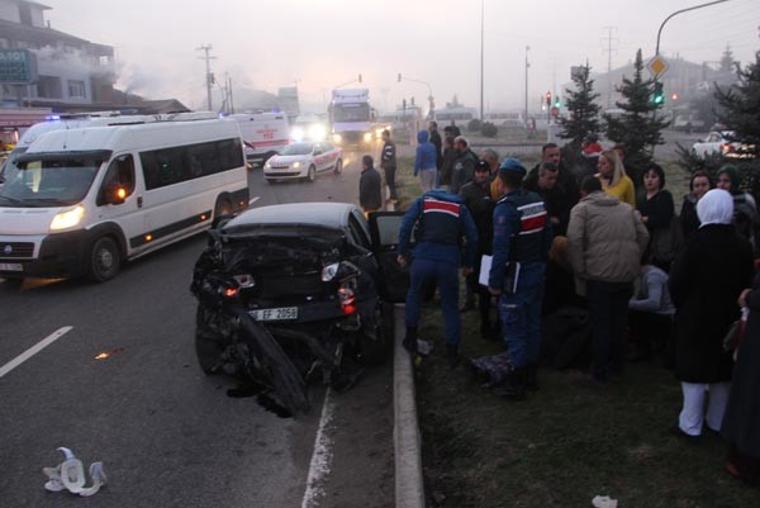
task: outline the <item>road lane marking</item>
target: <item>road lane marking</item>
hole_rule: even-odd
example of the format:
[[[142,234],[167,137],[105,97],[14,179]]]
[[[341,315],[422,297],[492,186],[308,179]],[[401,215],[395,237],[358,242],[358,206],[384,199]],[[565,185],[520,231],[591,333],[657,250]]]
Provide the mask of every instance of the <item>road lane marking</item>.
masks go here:
[[[66,326],[59,329],[22,353],[11,361],[0,367],[0,378],[1,378],[32,357],[73,329],[73,326]]]
[[[257,196],[249,200],[249,207],[261,198]]]
[[[331,390],[328,386],[324,400],[313,452],[306,484],[306,488],[300,508],[314,508],[319,506],[319,502],[325,495],[324,483],[327,476],[331,471],[331,463],[333,455],[333,440],[327,433],[328,426],[333,422],[334,408],[331,398]]]

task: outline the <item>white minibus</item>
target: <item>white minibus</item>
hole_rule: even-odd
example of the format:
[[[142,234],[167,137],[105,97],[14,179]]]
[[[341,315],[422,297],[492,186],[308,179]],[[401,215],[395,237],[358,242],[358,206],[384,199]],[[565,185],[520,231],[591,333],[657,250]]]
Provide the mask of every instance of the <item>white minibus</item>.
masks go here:
[[[159,122],[131,125],[56,130],[42,135],[29,145],[25,153],[13,155],[6,164],[0,189],[0,278],[41,277],[75,277],[85,275],[96,281],[105,281],[115,276],[124,262],[185,238],[209,227],[216,218],[248,207],[249,194],[243,144],[236,121],[216,119],[185,122]]]

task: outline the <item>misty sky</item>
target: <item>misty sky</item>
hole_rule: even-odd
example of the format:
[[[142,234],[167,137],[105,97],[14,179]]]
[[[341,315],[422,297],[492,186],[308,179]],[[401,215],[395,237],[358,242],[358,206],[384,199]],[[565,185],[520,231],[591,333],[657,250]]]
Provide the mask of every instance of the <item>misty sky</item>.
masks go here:
[[[428,94],[423,85],[396,82],[397,73],[430,82],[439,108],[457,92],[462,103],[479,106],[480,2],[476,0],[215,0],[42,0],[53,9],[46,14],[53,27],[96,42],[115,46],[121,75],[119,85],[151,98],[177,97],[192,108],[205,108],[204,65],[195,49],[205,42],[214,45],[213,69],[219,77],[228,71],[236,84],[276,92],[277,87],[298,83],[305,109],[321,109],[323,99],[333,87],[361,73],[378,109],[393,109],[402,96],[415,96],[420,104]],[[523,101],[525,45],[530,45],[530,98],[537,101],[540,94],[569,81],[569,66],[589,61],[597,72],[607,69],[606,26],[615,27],[613,67],[623,65],[632,59],[638,46],[647,54],[653,54],[658,25],[671,11],[697,4],[700,0],[485,0],[485,108],[520,107]],[[760,47],[760,0],[732,0],[722,4],[674,18],[663,31],[662,51],[665,56],[678,54],[695,62],[718,60],[728,42],[739,60],[748,62]]]

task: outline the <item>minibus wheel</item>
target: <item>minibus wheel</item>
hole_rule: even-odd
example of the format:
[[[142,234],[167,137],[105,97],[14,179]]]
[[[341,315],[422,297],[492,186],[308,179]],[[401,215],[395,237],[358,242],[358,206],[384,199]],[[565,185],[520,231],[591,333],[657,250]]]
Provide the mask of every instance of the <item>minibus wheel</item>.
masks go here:
[[[104,236],[95,241],[90,252],[89,267],[89,278],[96,282],[104,282],[111,279],[117,275],[121,266],[121,255],[119,247],[115,240],[108,236]]]

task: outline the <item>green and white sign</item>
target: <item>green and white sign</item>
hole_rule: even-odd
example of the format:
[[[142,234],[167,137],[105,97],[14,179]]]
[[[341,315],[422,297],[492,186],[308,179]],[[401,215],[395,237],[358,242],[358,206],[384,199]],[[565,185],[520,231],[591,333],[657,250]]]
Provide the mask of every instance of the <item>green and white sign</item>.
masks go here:
[[[0,83],[27,84],[34,82],[37,78],[36,57],[33,53],[25,49],[0,49]]]

